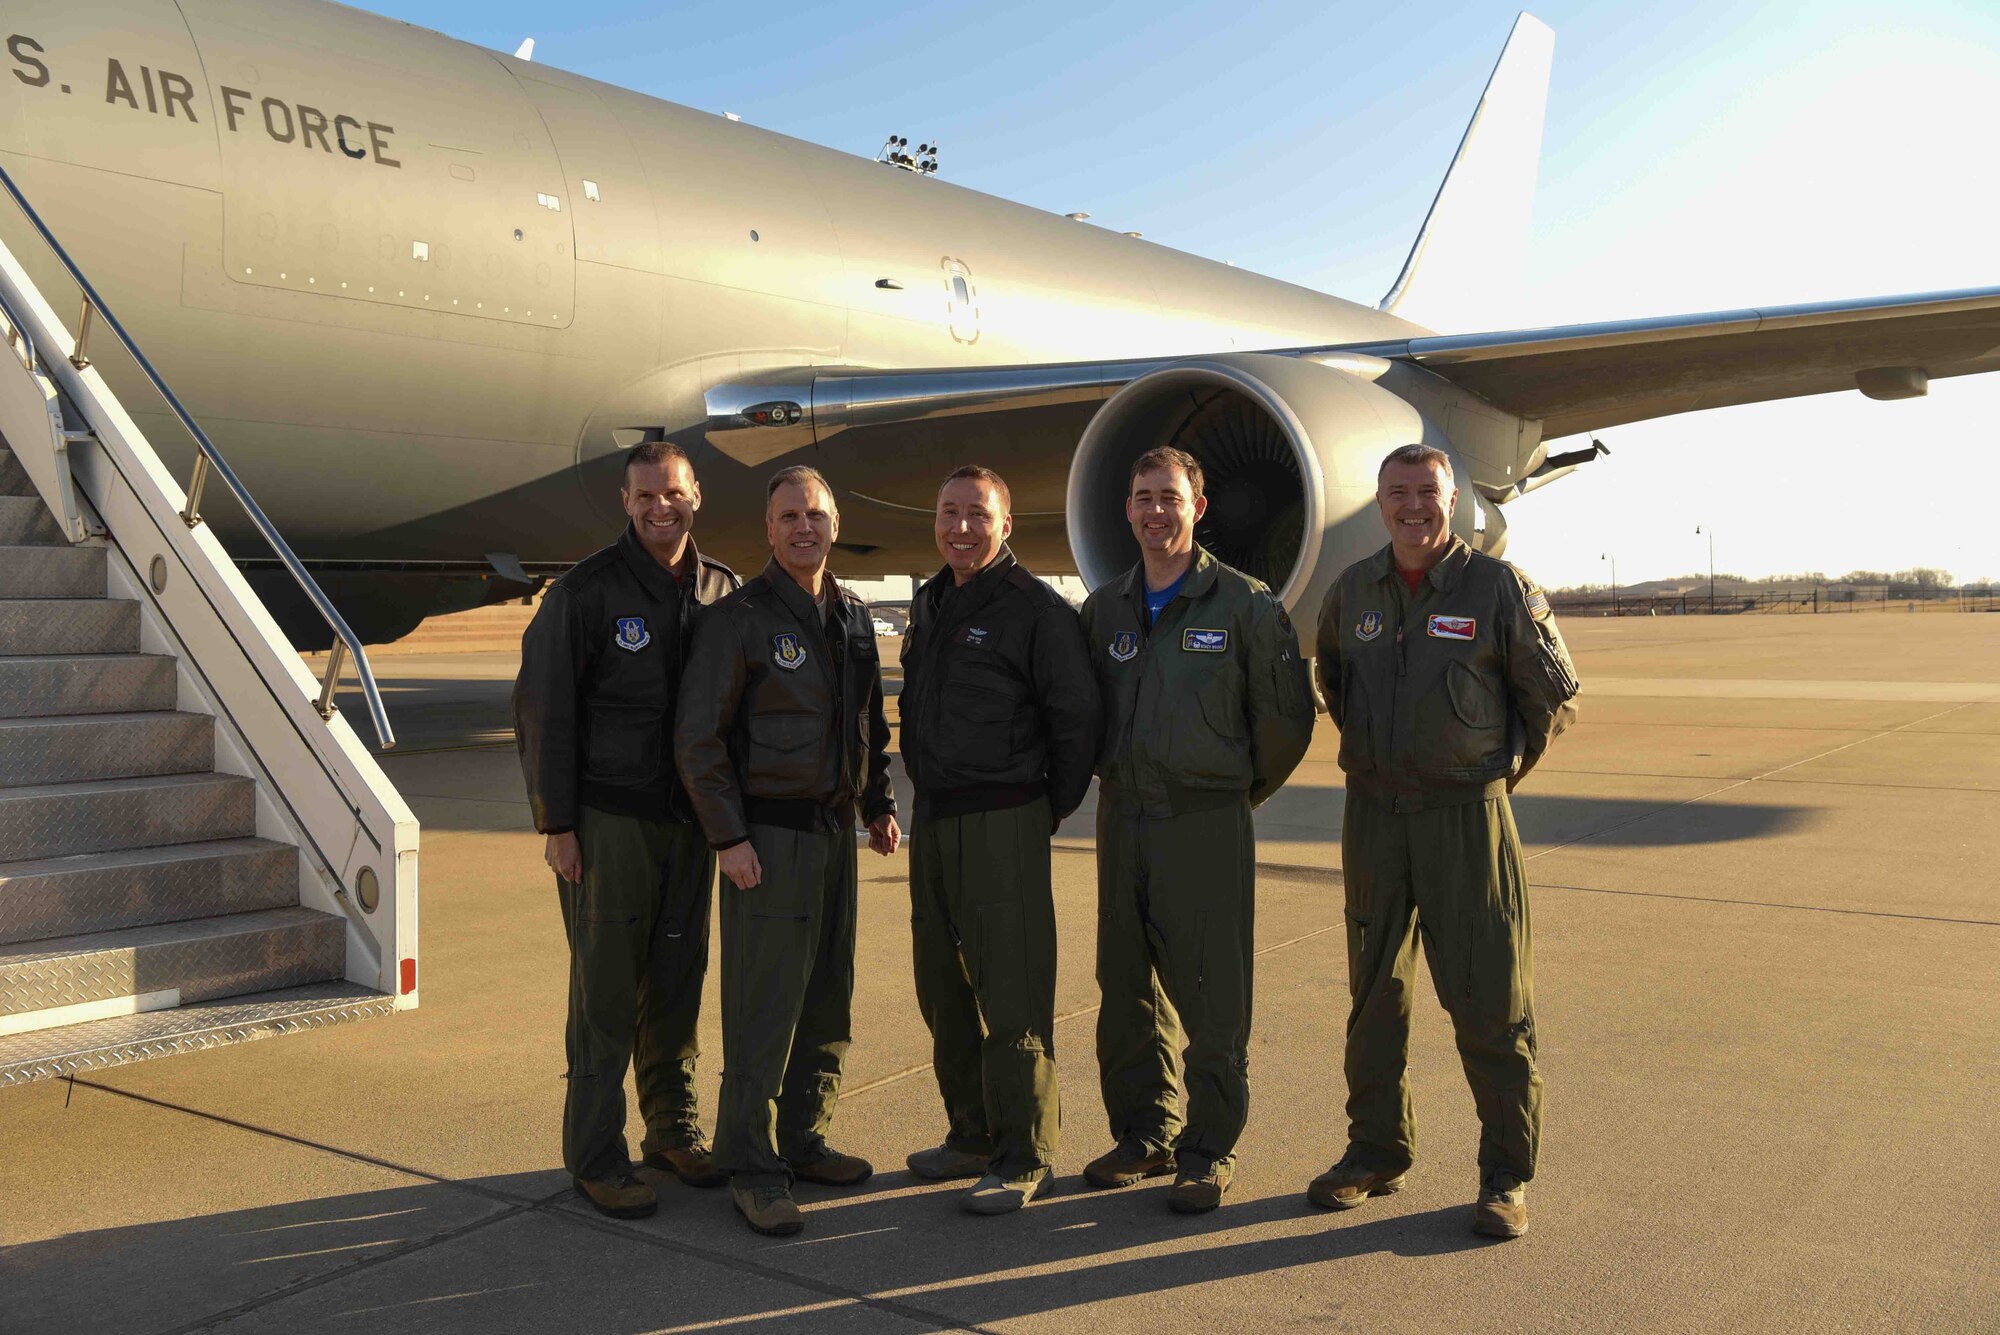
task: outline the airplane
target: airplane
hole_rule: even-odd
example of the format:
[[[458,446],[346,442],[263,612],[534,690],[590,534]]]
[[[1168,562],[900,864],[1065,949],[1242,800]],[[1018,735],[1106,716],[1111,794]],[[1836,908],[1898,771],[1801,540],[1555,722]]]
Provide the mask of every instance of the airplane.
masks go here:
[[[1462,487],[1456,527],[1480,551],[1504,552],[1507,503],[1597,457],[1594,431],[1669,414],[1846,389],[1888,400],[1924,394],[1930,379],[2000,369],[2000,287],[1517,331],[1453,327],[1453,293],[1493,273],[1528,216],[1554,38],[1532,15],[1518,18],[1397,281],[1375,306],[1340,299],[911,172],[556,70],[325,0],[14,0],[0,26],[0,159],[361,635],[374,643],[404,635],[425,616],[518,596],[608,540],[623,452],[646,440],[687,447],[704,487],[703,548],[747,572],[762,565],[764,480],[778,465],[811,462],[831,477],[844,522],[836,570],[862,577],[931,569],[933,488],[954,465],[982,460],[1005,470],[1018,508],[1014,549],[1031,568],[1100,583],[1136,558],[1120,505],[1130,460],[1170,443],[1203,460],[1211,499],[1200,541],[1281,593],[1309,645],[1322,592],[1339,570],[1382,544],[1371,504],[1376,463],[1393,446],[1422,440],[1449,452]],[[325,629],[219,501],[211,519],[300,648],[324,647]],[[193,452],[132,370],[107,352],[101,368],[181,478]],[[47,291],[70,291],[13,211],[0,208],[0,232]]]

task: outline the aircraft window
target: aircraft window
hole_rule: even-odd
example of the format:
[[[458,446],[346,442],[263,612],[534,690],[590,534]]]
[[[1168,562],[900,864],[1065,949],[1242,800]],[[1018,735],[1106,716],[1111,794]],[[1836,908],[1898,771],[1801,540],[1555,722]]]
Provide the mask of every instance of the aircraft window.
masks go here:
[[[561,202],[559,198],[553,195],[544,193],[538,193],[537,200],[540,205],[552,211],[561,212]]]
[[[964,278],[955,274],[952,279],[952,288],[955,301],[962,305],[970,305],[970,293]]]
[[[600,202],[600,193],[597,183],[585,178],[582,182],[585,198],[590,202]]]
[[[412,257],[414,261],[427,262],[430,258],[430,249],[428,243],[420,240],[412,241]]]

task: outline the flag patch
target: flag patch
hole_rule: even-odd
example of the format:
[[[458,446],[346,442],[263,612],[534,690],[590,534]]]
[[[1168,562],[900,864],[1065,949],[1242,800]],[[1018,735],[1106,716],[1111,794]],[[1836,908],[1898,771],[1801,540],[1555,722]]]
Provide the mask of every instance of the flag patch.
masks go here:
[[[1531,589],[1526,596],[1526,606],[1531,615],[1538,619],[1546,617],[1550,614],[1550,606],[1544,593],[1538,589]]]
[[[1427,634],[1432,637],[1451,640],[1470,641],[1475,638],[1476,622],[1475,618],[1443,615],[1431,615],[1427,625]]]

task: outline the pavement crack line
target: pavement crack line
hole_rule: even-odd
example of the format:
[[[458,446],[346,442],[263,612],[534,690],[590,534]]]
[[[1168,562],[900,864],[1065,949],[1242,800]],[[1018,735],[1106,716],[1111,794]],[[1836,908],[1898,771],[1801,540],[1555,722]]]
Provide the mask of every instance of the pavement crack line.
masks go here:
[[[1916,921],[1952,925],[1975,925],[2000,927],[2000,921],[1829,906],[1681,894],[1660,891],[1626,890],[1605,887],[1534,882],[1536,890],[1558,890],[1619,896],[1652,898],[1689,902],[1841,915]]]
[[[909,1304],[877,1299],[868,1294],[720,1252],[663,1238],[572,1211],[549,1208],[571,1193],[569,1187],[530,1201],[471,1183],[241,1120],[87,1080],[73,1080],[74,1084],[173,1112],[177,1112],[440,1185],[460,1189],[506,1206],[496,1213],[270,1291],[232,1307],[164,1331],[160,1335],[186,1335],[209,1330],[285,1298],[458,1238],[489,1226],[531,1212],[547,1214],[728,1268],[882,1311],[938,1329],[992,1335],[984,1329]]]
[[[593,1230],[795,1288],[803,1289],[941,1330],[982,1335],[998,1335],[989,1328],[965,1323],[947,1315],[895,1299],[883,1298],[811,1276],[799,1274],[733,1254],[662,1236],[605,1218],[568,1209],[545,1209],[535,1208]]]
[[[445,1229],[433,1234],[315,1275],[299,1279],[215,1313],[163,1331],[159,1335],[188,1335],[213,1329],[281,1301],[455,1240],[503,1221],[539,1210],[541,1206],[563,1194],[558,1192],[539,1202],[519,1202],[494,1214]]]

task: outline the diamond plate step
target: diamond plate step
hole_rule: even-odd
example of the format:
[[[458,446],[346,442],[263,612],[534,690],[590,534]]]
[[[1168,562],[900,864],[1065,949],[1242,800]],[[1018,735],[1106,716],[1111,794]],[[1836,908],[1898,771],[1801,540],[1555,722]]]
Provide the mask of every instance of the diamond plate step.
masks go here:
[[[62,655],[136,653],[139,647],[139,607],[135,600],[89,598],[69,600],[37,599],[0,599],[0,655]]]
[[[0,864],[0,945],[297,905],[298,897],[298,853],[294,847],[253,837]]]
[[[0,863],[248,836],[254,832],[254,783],[243,776],[214,773],[95,781],[0,789]]]
[[[0,495],[40,497],[31,480],[10,449],[0,446]]]
[[[176,698],[176,663],[171,656],[130,654],[60,656],[0,656],[0,718],[160,711],[173,709]]]
[[[160,1056],[174,1055],[394,1013],[394,999],[344,981],[291,988],[151,1013],[107,1019],[0,1038],[0,1087],[87,1072]]]
[[[199,773],[213,769],[213,720],[207,715],[167,712],[0,719],[0,788],[153,775]]]
[[[61,528],[39,496],[0,495],[0,546],[25,545],[48,546],[68,545],[68,541]]]
[[[106,548],[95,547],[0,545],[0,598],[65,598],[102,597],[107,593]]]
[[[55,1008],[175,990],[184,1004],[339,979],[344,970],[346,926],[342,918],[297,906],[117,930],[0,947],[0,1019]]]

